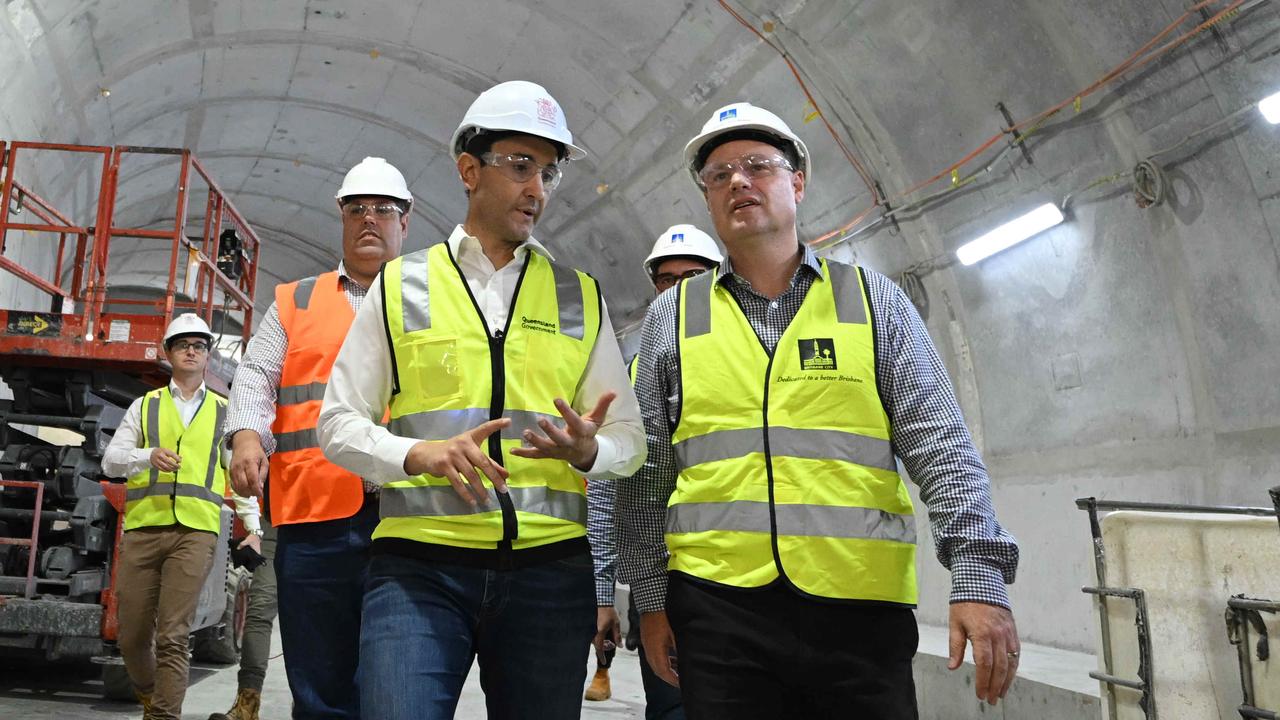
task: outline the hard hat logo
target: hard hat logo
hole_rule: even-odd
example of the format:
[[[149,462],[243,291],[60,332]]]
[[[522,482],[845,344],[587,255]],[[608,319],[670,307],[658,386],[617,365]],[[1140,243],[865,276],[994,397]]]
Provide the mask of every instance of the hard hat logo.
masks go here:
[[[670,242],[675,243],[683,243],[684,239],[684,234],[682,233],[671,234]]]
[[[720,122],[737,117],[737,108],[729,108],[731,109],[724,110],[719,113],[718,119]]]
[[[549,98],[540,98],[536,100],[537,113],[537,117],[540,122],[554,128],[558,126],[559,109],[555,102]]]

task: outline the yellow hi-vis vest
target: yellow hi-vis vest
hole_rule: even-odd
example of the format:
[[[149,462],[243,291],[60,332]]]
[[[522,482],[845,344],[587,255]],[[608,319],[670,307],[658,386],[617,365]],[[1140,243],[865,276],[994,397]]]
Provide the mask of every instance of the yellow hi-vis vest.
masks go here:
[[[221,510],[227,487],[226,469],[222,467],[219,445],[228,400],[207,388],[202,404],[188,426],[184,426],[168,386],[146,393],[141,406],[142,428],[139,447],[166,448],[181,456],[181,466],[175,474],[150,467],[127,479],[125,531],[144,527],[165,526],[177,523],[196,530],[219,532]]]
[[[424,475],[384,484],[380,499],[381,519],[373,538],[396,538],[473,549],[524,549],[585,536],[586,510],[585,487],[580,473],[561,460],[519,458],[509,451],[521,445],[524,429],[541,432],[536,423],[540,417],[561,423],[554,398],[573,399],[599,332],[602,305],[597,284],[589,275],[555,264],[534,252],[527,252],[504,331],[492,335],[447,244],[442,243],[388,262],[382,273],[383,300],[395,382],[389,409],[389,430],[395,435],[432,441],[445,440],[495,418],[511,418],[512,426],[490,436],[486,452],[510,472],[507,496],[490,491],[490,505],[473,508],[459,498],[447,479]]]
[[[888,418],[878,396],[875,368],[875,344],[864,280],[857,267],[822,261],[822,270],[772,354],[768,353],[715,271],[683,281],[679,293],[678,346],[682,390],[680,415],[672,443],[680,473],[668,509],[666,536],[670,569],[732,587],[757,588],[781,578],[803,593],[826,598],[912,604],[916,602],[914,514],[908,492],[896,471]]]

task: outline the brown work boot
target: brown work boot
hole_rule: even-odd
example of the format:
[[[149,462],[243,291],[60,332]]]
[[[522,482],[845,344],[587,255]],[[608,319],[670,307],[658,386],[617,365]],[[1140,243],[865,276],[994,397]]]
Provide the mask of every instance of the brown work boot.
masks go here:
[[[142,720],[151,720],[152,718],[151,696],[140,692],[135,689],[134,693],[137,700],[142,706],[143,710]]]
[[[234,705],[225,713],[215,713],[210,715],[208,720],[259,720],[259,712],[261,700],[261,691],[245,688],[239,688]]]
[[[611,688],[608,668],[602,667],[598,667],[590,685],[584,695],[584,699],[590,701],[603,701],[611,698]]]

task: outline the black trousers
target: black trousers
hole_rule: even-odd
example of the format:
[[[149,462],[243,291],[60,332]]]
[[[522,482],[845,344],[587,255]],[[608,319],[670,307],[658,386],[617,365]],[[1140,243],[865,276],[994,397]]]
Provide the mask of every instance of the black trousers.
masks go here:
[[[860,720],[918,720],[911,662],[919,640],[913,610],[901,607],[826,602],[805,597],[780,582],[763,589],[742,590],[707,584],[679,573],[670,574],[666,611],[675,636],[682,698],[688,720],[737,720],[786,718]]]

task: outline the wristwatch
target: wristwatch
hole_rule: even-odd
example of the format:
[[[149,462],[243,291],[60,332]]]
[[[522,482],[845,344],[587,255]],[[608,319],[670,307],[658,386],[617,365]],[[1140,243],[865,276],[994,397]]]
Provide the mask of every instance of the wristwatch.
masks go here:
[[[264,531],[260,528],[250,531],[249,530],[250,534],[260,537],[264,536]]]

